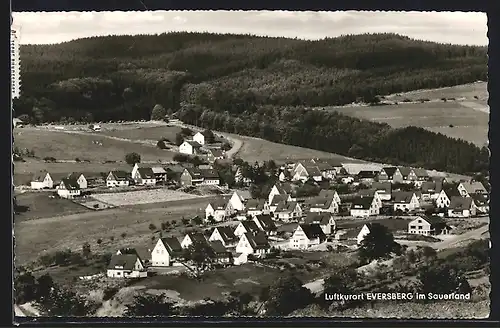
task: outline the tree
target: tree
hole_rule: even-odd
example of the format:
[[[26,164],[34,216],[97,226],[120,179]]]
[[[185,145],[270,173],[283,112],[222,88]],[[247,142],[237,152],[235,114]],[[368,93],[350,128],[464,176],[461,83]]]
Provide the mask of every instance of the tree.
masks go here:
[[[421,284],[421,292],[426,293],[445,294],[457,291],[462,281],[462,277],[456,268],[449,264],[433,263],[420,269],[417,275],[417,277]]]
[[[82,247],[82,255],[84,258],[88,258],[90,256],[91,252],[91,245],[87,242],[85,242]]]
[[[203,132],[203,133],[205,137],[205,143],[210,144],[214,143],[215,141],[215,137],[214,133],[210,130],[209,129],[205,129]]]
[[[145,294],[141,294],[134,296],[134,299],[132,303],[126,305],[125,316],[133,317],[156,316],[165,316],[163,317],[171,316],[176,314],[173,304],[165,301],[165,294],[155,295]]]
[[[165,141],[161,140],[160,139],[157,143],[157,147],[160,149],[168,149],[168,148],[165,143]]]
[[[355,269],[351,268],[343,268],[336,271],[331,275],[325,279],[323,285],[324,289],[324,293],[331,295],[336,294],[344,294],[342,295],[356,294],[360,292],[358,285],[360,280],[359,276]],[[338,305],[343,306],[347,304],[347,303],[352,304],[352,302],[340,301]],[[329,300],[328,303],[332,303]]]
[[[184,135],[181,133],[177,133],[175,137],[175,142],[177,146],[180,146],[184,141]]]
[[[66,289],[59,287],[57,287],[52,289],[48,296],[40,304],[41,310],[49,316],[76,317],[85,316],[89,314],[90,306],[87,305],[84,299],[75,292],[71,290]]]
[[[21,304],[34,300],[36,296],[36,281],[34,277],[31,272],[22,273],[15,277],[14,281],[15,299],[16,303]]]
[[[44,274],[37,279],[36,288],[36,298],[39,300],[43,300],[48,297],[49,297],[53,287],[55,287],[52,277],[48,274]]]
[[[126,163],[130,165],[134,165],[141,162],[141,157],[138,153],[134,152],[133,152],[126,154],[125,159]]]
[[[293,276],[284,276],[286,277],[281,277],[270,287],[268,299],[265,306],[266,308],[266,314],[273,316],[282,316],[287,315],[295,310],[305,307],[312,301],[313,297],[311,293],[307,288],[303,287],[303,283],[297,278]]]
[[[193,267],[189,265],[184,264],[196,278],[200,278],[203,273],[208,270],[212,269],[215,262],[215,254],[213,249],[206,243],[194,243],[184,250],[183,256],[184,260],[190,263]]]
[[[362,241],[358,251],[361,261],[368,262],[378,259],[384,259],[390,256],[391,252],[392,253],[400,254],[401,248],[399,244],[395,242],[392,234],[387,227],[377,223],[372,223],[370,227],[370,232]]]
[[[154,231],[158,228],[152,223],[150,224],[149,225],[149,230]]]
[[[196,216],[191,219],[191,220],[194,226],[195,225],[201,225],[203,222],[202,218],[198,216]]]
[[[151,113],[151,120],[154,120],[159,121],[164,119],[166,115],[166,111],[164,107],[162,105],[158,104],[156,104],[153,109]]]

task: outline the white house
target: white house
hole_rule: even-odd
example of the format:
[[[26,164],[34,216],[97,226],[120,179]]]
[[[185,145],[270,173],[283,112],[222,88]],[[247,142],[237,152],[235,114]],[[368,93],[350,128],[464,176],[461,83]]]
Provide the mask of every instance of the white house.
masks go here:
[[[238,225],[234,231],[234,235],[238,236],[236,237],[241,237],[242,235],[246,233],[255,234],[261,231],[257,225],[254,221],[246,220],[248,221],[241,221]]]
[[[32,180],[31,183],[31,188],[34,189],[46,189],[44,188],[52,189],[54,185],[54,184],[53,180],[50,174],[46,171],[40,171],[34,175]]]
[[[273,201],[273,197],[277,195],[287,196],[291,195],[292,191],[292,186],[288,183],[276,183],[271,189],[268,196],[268,202],[270,205]]]
[[[279,218],[278,219],[286,222],[292,220],[297,220],[302,217],[302,209],[298,202],[294,201],[281,201],[276,207],[273,212],[275,217]]]
[[[366,217],[374,215],[379,215],[380,211],[380,207],[379,207],[375,198],[373,197],[360,197],[353,200],[352,205],[350,211],[351,216],[356,217]]]
[[[246,209],[246,214],[253,217],[257,215],[264,214],[268,209],[264,200],[250,199],[249,199],[245,205]]]
[[[409,221],[408,228],[408,233],[410,234],[433,235],[448,234],[451,229],[441,218],[432,217],[426,218],[418,217],[410,222]]]
[[[139,185],[156,185],[157,182],[156,177],[152,169],[152,168],[147,167],[149,168],[137,168],[139,169],[135,170],[135,174],[132,177],[136,184]]]
[[[57,188],[57,194],[62,198],[73,199],[71,198],[77,197],[81,195],[81,190],[76,180],[67,178],[63,178],[61,182]]]
[[[304,163],[301,162],[297,163],[294,169],[291,174],[292,176],[292,181],[300,181],[304,182],[311,178],[316,181],[322,181],[323,177],[323,176],[317,166],[313,163]]]
[[[140,258],[135,254],[122,254],[120,255],[113,255],[108,266],[107,271],[107,276],[111,278],[136,278],[147,277],[147,272]]]
[[[306,202],[310,212],[319,212],[338,213],[339,211],[339,203],[336,202],[333,197],[323,197],[319,196],[311,199]]]
[[[260,230],[265,232],[268,236],[277,234],[277,228],[271,216],[267,214],[261,214],[263,215],[258,215],[253,218],[253,220]]]
[[[210,217],[213,217],[214,220],[218,222],[224,221],[227,215],[228,215],[227,208],[227,200],[223,198],[218,198],[208,204],[205,210],[205,218],[206,222],[210,222]]]
[[[204,145],[208,143],[207,141],[208,137],[207,133],[204,131],[202,132],[197,132],[193,137],[193,141],[194,141],[200,144],[200,145]]]
[[[341,199],[339,195],[336,190],[330,190],[322,189],[319,194],[318,197],[332,198],[334,202],[335,202],[340,205],[341,203]]]
[[[401,211],[405,212],[412,211],[420,207],[420,204],[416,195],[414,192],[397,192],[393,193],[393,207],[394,211],[400,210]]]
[[[207,244],[207,241],[205,237],[202,233],[187,233],[181,243],[181,246],[184,250],[193,244]]]
[[[256,256],[261,256],[270,252],[270,245],[266,235],[263,231],[254,235],[250,233],[245,233],[241,235],[238,243],[235,249],[236,253],[252,254]]]
[[[242,192],[236,191],[235,191],[230,198],[227,203],[228,209],[228,211],[233,212],[243,211],[245,208],[245,202],[248,198],[246,194],[245,196]]]
[[[107,187],[122,187],[129,186],[130,184],[130,178],[128,173],[124,171],[111,171],[108,175],[106,179],[106,183]]]
[[[83,173],[72,173],[68,175],[69,180],[70,179],[75,179],[78,184],[80,188],[80,189],[84,189],[88,188],[88,182],[86,178]]]
[[[452,196],[450,200],[450,205],[448,209],[448,217],[461,217],[463,218],[476,216],[477,212],[477,208],[472,198],[470,197]]]
[[[372,188],[382,201],[390,201],[392,197],[392,184],[389,182],[375,182],[372,184]]]
[[[176,260],[182,256],[183,251],[180,243],[177,238],[173,237],[166,238],[160,238],[153,249],[151,253],[151,260],[152,266],[158,267],[171,266]]]
[[[291,237],[289,247],[293,249],[306,249],[312,246],[320,244],[326,240],[326,236],[321,228],[319,224],[299,224]]]
[[[439,196],[442,190],[442,184],[438,182],[432,181],[427,181],[422,183],[420,188],[421,192],[421,196],[422,200],[436,200]]]
[[[306,217],[304,221],[305,224],[318,224],[321,228],[325,235],[329,235],[335,232],[336,228],[336,224],[334,218],[330,213],[324,212],[317,213],[313,212],[309,212]]]
[[[473,180],[472,180],[465,182],[461,182],[457,187],[457,188],[459,192],[462,197],[469,197],[474,194],[487,194],[487,190],[481,182]]]
[[[202,145],[195,141],[187,140],[186,139],[179,147],[179,152],[183,154],[192,155],[196,155],[200,153],[200,148],[201,150]]]
[[[213,231],[208,240],[211,242],[214,241],[220,241],[224,247],[235,247],[239,239],[234,233],[234,231],[228,226],[222,226],[220,227],[216,227]]]
[[[273,195],[272,201],[268,206],[269,211],[273,213],[277,210],[278,206],[283,203],[292,202],[292,199],[290,195],[275,195],[274,197]]]
[[[448,208],[450,205],[450,199],[445,191],[446,190],[441,190],[435,200],[435,206],[438,208]]]
[[[364,224],[357,236],[357,243],[359,246],[364,239],[371,231],[370,229],[372,225],[371,223]]]

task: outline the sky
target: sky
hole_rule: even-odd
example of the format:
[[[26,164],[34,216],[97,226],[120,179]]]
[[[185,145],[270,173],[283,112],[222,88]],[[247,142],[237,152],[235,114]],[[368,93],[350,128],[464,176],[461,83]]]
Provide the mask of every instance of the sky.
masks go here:
[[[376,33],[397,33],[417,39],[446,43],[476,45],[488,45],[486,13],[450,12],[369,12],[353,11],[319,12],[265,11],[164,11],[120,12],[31,12],[13,13],[13,27],[19,31],[21,44],[46,44],[63,42],[84,37],[111,35],[156,34],[175,31],[207,32],[264,35],[269,36],[279,36],[303,39],[319,39],[349,34]]]

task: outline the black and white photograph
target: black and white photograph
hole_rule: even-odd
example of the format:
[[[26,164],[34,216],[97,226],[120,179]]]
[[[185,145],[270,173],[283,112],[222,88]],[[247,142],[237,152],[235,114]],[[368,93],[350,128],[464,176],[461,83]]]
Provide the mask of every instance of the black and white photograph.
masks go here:
[[[13,288],[15,318],[146,318],[209,318],[438,319],[478,319],[490,316],[490,203],[487,15],[479,12],[313,11],[112,11],[106,12],[13,12],[10,37],[13,134],[14,259]]]

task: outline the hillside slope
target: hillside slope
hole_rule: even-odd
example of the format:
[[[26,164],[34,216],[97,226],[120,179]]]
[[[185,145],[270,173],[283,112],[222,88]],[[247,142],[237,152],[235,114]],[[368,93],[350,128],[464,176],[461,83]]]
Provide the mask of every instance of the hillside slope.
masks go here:
[[[39,121],[69,118],[94,120],[149,118],[152,107],[158,102],[175,111],[183,101],[209,107],[237,107],[244,111],[261,104],[288,106],[306,105],[312,106],[342,105],[361,99],[368,101],[374,96],[425,88],[441,87],[487,79],[487,47],[445,45],[415,40],[395,34],[376,34],[349,36],[313,41],[240,35],[223,35],[203,33],[171,33],[158,35],[93,37],[54,45],[26,45],[21,48],[22,97],[15,104],[17,115],[26,114]]]

